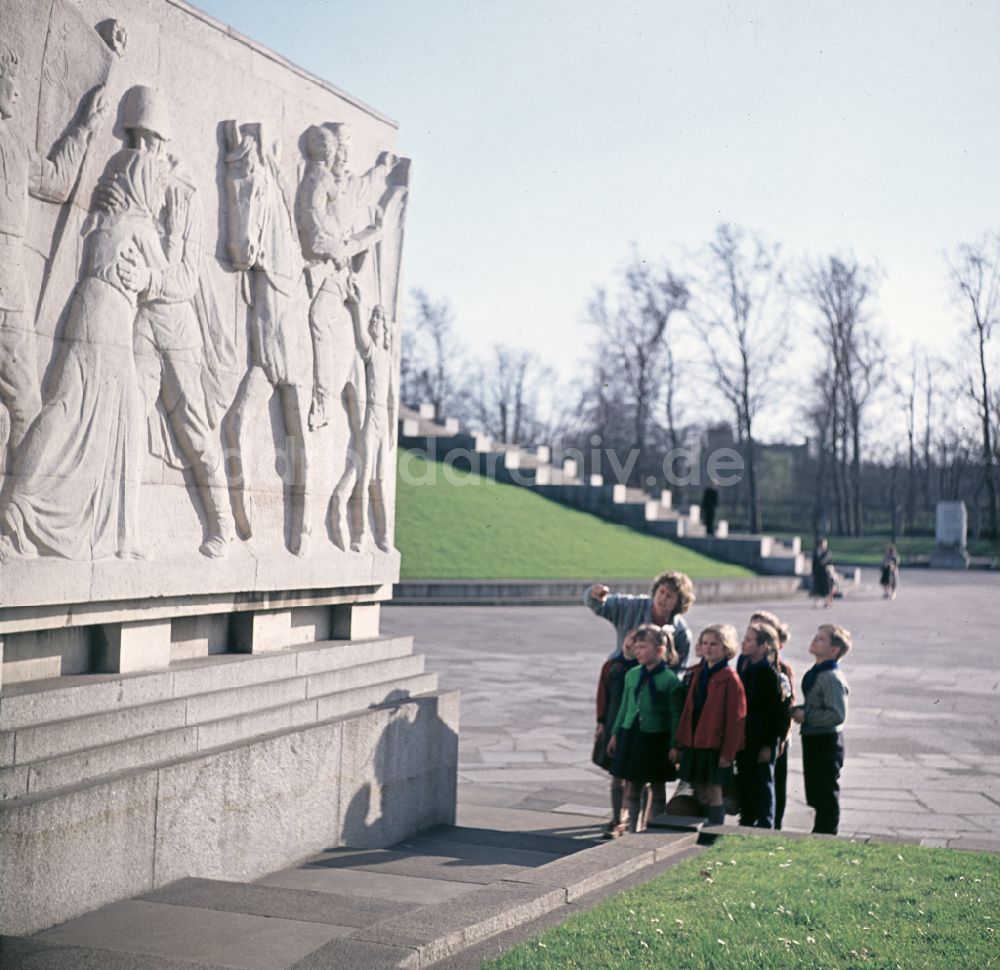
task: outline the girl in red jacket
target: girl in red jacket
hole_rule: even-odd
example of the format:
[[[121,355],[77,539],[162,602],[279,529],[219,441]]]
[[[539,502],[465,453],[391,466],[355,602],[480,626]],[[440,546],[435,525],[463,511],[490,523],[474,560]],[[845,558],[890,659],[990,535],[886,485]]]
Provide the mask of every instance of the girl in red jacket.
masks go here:
[[[739,646],[736,629],[730,625],[712,624],[700,633],[699,645],[704,661],[698,676],[691,681],[681,716],[675,749],[669,755],[675,763],[679,756],[681,778],[694,786],[699,801],[708,806],[708,820],[710,824],[723,824],[725,817],[723,802],[723,785],[732,774],[732,765],[737,753],[743,746],[746,715],[746,697],[740,678],[728,663],[738,654]]]

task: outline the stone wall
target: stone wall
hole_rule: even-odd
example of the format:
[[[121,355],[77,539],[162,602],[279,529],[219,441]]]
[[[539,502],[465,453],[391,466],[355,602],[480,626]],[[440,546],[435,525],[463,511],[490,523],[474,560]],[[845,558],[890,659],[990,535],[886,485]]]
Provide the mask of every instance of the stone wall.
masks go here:
[[[384,599],[399,569],[392,543],[400,261],[410,163],[394,155],[395,125],[377,112],[177,0],[0,0],[0,149],[6,172],[0,198],[0,509],[0,636],[93,624],[93,608],[101,605],[104,623],[143,619],[153,603],[168,604],[168,618],[196,598],[203,616],[229,612],[239,597],[245,611],[292,593],[320,604]],[[75,671],[87,650],[69,636],[62,655]],[[228,635],[218,630],[202,638],[217,643]]]

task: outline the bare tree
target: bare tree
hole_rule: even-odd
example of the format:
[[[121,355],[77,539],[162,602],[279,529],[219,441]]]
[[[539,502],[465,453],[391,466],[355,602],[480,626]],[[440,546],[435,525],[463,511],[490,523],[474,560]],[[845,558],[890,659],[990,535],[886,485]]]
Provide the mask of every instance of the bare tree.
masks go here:
[[[538,440],[542,423],[539,418],[539,388],[552,380],[552,370],[540,364],[535,356],[529,351],[498,344],[492,348],[492,358],[487,366],[480,365],[476,402],[476,408],[481,429],[496,440],[516,444],[531,444]]]
[[[1000,303],[1000,237],[992,235],[975,244],[961,245],[950,267],[956,301],[966,310],[976,351],[974,371],[970,378],[969,391],[977,406],[981,430],[982,472],[987,495],[990,539],[998,538],[998,512],[993,429],[991,419],[990,375],[988,365],[988,348]]]
[[[696,289],[689,314],[708,354],[713,382],[733,410],[738,439],[744,447],[747,476],[747,511],[751,532],[760,532],[761,522],[754,423],[768,399],[767,392],[775,370],[787,353],[789,331],[787,314],[783,305],[784,287],[777,246],[772,246],[734,226],[725,224],[719,226],[707,254],[705,273]]]
[[[623,273],[620,288],[613,299],[605,288],[598,289],[587,308],[588,321],[596,330],[593,375],[594,394],[583,403],[590,417],[591,428],[600,433],[606,446],[632,448],[639,461],[629,463],[630,479],[640,478],[643,453],[659,426],[657,417],[662,404],[669,424],[674,423],[676,362],[669,344],[670,317],[687,306],[689,295],[687,282],[664,265],[652,265],[636,254]]]
[[[433,300],[424,290],[416,289],[412,293],[414,311],[412,328],[404,332],[401,355],[401,387],[406,403],[413,405],[425,402],[432,403],[439,418],[462,410],[463,349],[455,331],[454,314],[447,299]]]
[[[862,442],[866,409],[881,378],[885,362],[881,336],[876,329],[869,312],[878,276],[876,268],[831,256],[826,260],[805,270],[802,291],[817,312],[817,322],[814,331],[827,353],[820,372],[832,375],[826,402],[831,411],[831,470],[838,530],[851,535],[863,535],[863,511]]]

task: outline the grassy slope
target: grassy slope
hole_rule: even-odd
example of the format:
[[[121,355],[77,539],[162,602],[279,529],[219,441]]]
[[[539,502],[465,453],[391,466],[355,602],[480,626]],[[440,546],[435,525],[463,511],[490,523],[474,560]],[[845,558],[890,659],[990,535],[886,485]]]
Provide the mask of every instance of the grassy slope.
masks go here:
[[[901,845],[875,845],[813,840],[783,842],[769,838],[727,838],[704,853],[683,862],[650,883],[624,893],[515,948],[483,970],[533,970],[667,968],[674,970],[786,968],[976,968],[1000,965],[999,947],[1000,872],[995,855]]]
[[[468,578],[479,579],[529,578],[544,579],[645,579],[667,569],[681,570],[696,579],[753,575],[744,568],[712,560],[669,541],[642,534],[622,526],[608,524],[591,515],[556,504],[524,488],[501,484],[408,454],[405,477],[399,476],[396,503],[396,547],[402,552],[402,579]]]

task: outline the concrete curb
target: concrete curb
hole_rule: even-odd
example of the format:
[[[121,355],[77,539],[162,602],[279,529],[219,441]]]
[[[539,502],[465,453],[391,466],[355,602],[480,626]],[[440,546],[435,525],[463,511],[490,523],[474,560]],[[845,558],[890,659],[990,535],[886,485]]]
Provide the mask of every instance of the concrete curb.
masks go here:
[[[433,580],[409,580],[395,584],[391,605],[429,606],[434,605],[576,605],[582,603],[583,592],[592,583],[584,580],[462,580],[437,579]],[[695,580],[699,603],[765,600],[792,597],[804,588],[802,578],[791,576],[757,576],[731,579]],[[610,583],[615,593],[649,594],[650,580],[644,580],[614,581]]]
[[[567,904],[592,891],[615,882],[635,872],[697,846],[698,832],[646,832],[636,837],[594,846],[510,878],[498,880],[461,897],[434,904],[382,921],[331,942],[294,965],[294,970],[310,970],[321,967],[363,967],[367,970],[421,970],[492,937],[532,921]]]

